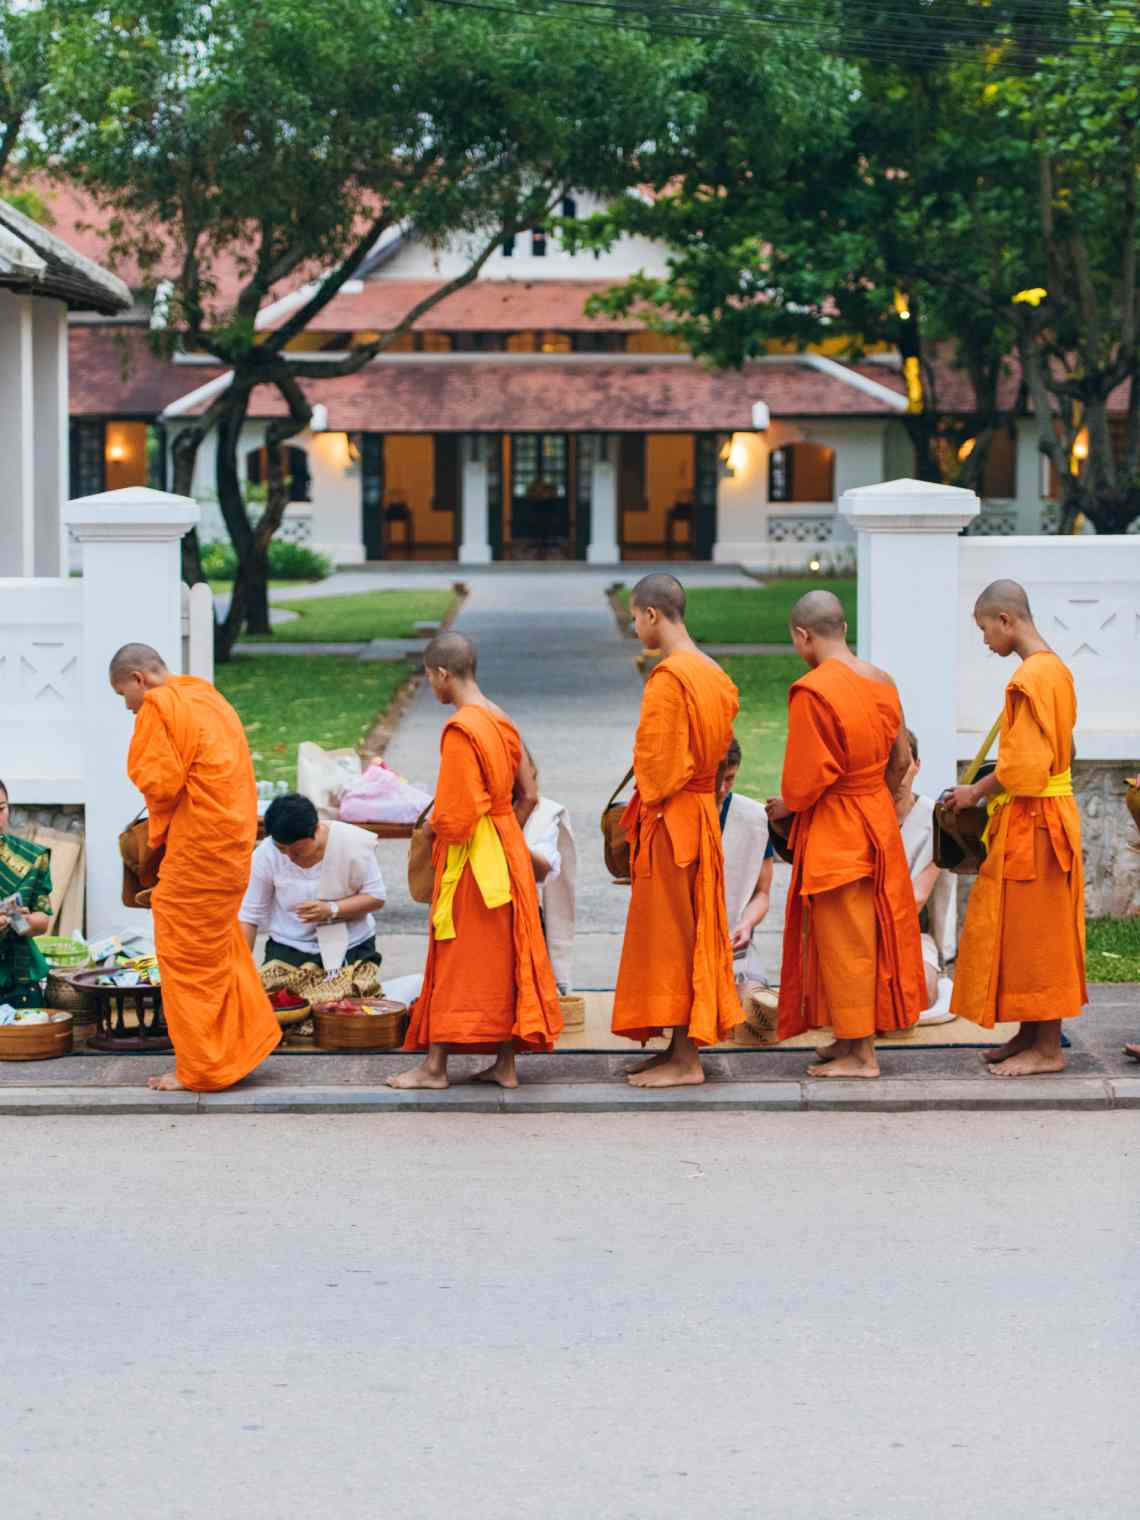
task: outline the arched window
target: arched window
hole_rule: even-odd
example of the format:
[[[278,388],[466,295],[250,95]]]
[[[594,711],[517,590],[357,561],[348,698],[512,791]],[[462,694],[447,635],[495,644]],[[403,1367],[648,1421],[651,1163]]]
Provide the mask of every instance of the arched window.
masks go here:
[[[783,445],[772,450],[769,456],[769,500],[773,502],[832,502],[834,498],[834,449],[808,442],[797,442]]]

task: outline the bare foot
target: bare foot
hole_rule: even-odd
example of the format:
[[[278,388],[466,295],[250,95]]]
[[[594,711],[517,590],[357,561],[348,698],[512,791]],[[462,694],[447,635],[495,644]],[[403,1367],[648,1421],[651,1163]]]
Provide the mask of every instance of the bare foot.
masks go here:
[[[846,1055],[820,1063],[811,1065],[807,1069],[807,1075],[814,1078],[851,1078],[874,1079],[880,1077],[880,1070],[877,1060],[872,1057],[869,1061],[865,1058],[852,1055]]]
[[[1000,1064],[992,1065],[990,1069],[991,1075],[995,1077],[1014,1077],[1051,1074],[1056,1074],[1064,1071],[1065,1063],[1061,1054],[1032,1048],[1021,1051]]]
[[[1013,1037],[1003,1045],[982,1052],[981,1059],[986,1065],[995,1065],[1030,1048],[1034,1042],[1033,1030],[1022,1025]]]
[[[656,1054],[625,1069],[625,1076],[631,1077],[651,1070],[667,1062],[671,1055],[671,1051],[664,1051]]]
[[[499,1057],[492,1066],[476,1073],[470,1080],[476,1083],[495,1084],[503,1088],[516,1089],[519,1085],[515,1060],[511,1057]]]
[[[851,1052],[852,1042],[848,1040],[835,1040],[831,1044],[817,1049],[816,1054],[817,1062],[826,1063],[849,1056]]]
[[[695,1063],[670,1058],[654,1064],[649,1068],[627,1077],[629,1084],[643,1089],[704,1084],[705,1074],[699,1060]]]
[[[182,1083],[178,1079],[173,1071],[150,1077],[147,1084],[150,1089],[157,1091],[176,1091],[185,1090]]]
[[[419,1089],[429,1089],[438,1090],[445,1089],[450,1085],[446,1074],[431,1070],[425,1063],[417,1067],[396,1075],[388,1079],[387,1085],[393,1088],[402,1090]]]

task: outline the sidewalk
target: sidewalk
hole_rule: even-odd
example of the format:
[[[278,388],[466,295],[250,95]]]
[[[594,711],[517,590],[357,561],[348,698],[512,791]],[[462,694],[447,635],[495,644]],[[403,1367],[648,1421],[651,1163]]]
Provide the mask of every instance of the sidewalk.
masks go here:
[[[452,1087],[444,1092],[397,1092],[384,1086],[387,1077],[407,1067],[409,1056],[277,1052],[242,1085],[222,1094],[154,1094],[145,1089],[146,1077],[173,1064],[171,1056],[76,1055],[48,1063],[0,1063],[0,1118],[6,1115],[162,1113],[170,1110],[207,1113],[450,1111],[496,1113],[626,1113],[646,1111],[723,1112],[846,1110],[883,1113],[930,1110],[1003,1111],[1140,1109],[1140,1069],[1121,1055],[1121,1044],[1140,1037],[1140,986],[1129,984],[1092,987],[1090,1013],[1066,1026],[1072,1043],[1065,1074],[1041,1079],[999,1080],[985,1073],[977,1048],[955,1047],[879,1051],[884,1076],[877,1082],[809,1080],[803,1076],[810,1057],[804,1051],[719,1051],[704,1057],[709,1080],[703,1087],[644,1092],[626,1085],[622,1073],[637,1055],[580,1052],[520,1057],[521,1088],[511,1093],[469,1084],[467,1079],[487,1058],[454,1058]]]

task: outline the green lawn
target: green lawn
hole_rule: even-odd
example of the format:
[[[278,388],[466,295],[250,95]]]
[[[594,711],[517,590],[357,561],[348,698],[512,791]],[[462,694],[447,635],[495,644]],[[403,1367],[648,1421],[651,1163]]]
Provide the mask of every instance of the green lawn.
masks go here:
[[[1086,925],[1087,945],[1086,975],[1089,982],[1127,982],[1140,981],[1140,916],[1123,919],[1089,920]]]
[[[775,579],[761,587],[699,587],[688,591],[686,623],[692,636],[700,642],[719,643],[789,644],[788,619],[791,607],[806,592],[819,589],[830,590],[840,597],[848,616],[850,637],[853,643],[857,635],[856,580],[852,577],[813,577],[804,579]],[[628,605],[628,587],[621,595]]]
[[[778,793],[787,727],[787,690],[791,682],[806,672],[803,663],[795,656],[736,656],[722,658],[720,663],[739,689],[741,706],[734,731],[743,751],[743,761],[737,788],[744,794],[761,800]]]
[[[297,745],[306,739],[329,749],[358,746],[411,672],[405,661],[363,663],[350,656],[313,656],[269,655],[238,657],[215,668],[216,686],[240,714],[252,752],[257,779],[295,783]]]
[[[275,592],[283,589],[293,590],[301,586],[313,585],[321,583],[315,580],[310,581],[282,580],[271,579],[268,584],[270,592]],[[229,580],[209,579],[208,584],[215,595],[230,596],[233,589],[233,582]]]
[[[455,597],[451,591],[410,591],[394,590],[296,600],[274,598],[273,606],[299,613],[298,619],[277,625],[275,635],[259,637],[261,641],[282,640],[292,642],[366,642],[374,638],[399,639],[414,637],[414,624],[419,621],[441,621],[451,608]],[[242,641],[253,641],[247,634]]]

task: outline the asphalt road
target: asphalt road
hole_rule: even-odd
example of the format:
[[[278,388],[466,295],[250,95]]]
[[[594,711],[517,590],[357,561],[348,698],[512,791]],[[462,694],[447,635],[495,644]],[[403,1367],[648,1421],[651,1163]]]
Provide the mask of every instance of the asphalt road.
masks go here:
[[[1121,1517],[1136,1514],[1139,1321],[1137,1279],[1140,1114],[773,1115],[493,1118],[471,1116],[6,1119],[1,1126],[4,1166],[0,1483],[5,1513],[27,1520],[137,1520],[415,1517],[757,1520]]]

